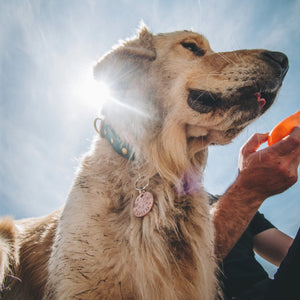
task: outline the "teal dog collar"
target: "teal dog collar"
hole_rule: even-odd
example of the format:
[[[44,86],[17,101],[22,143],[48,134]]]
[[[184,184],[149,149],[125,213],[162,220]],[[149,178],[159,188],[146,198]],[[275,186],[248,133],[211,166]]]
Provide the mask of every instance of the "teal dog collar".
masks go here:
[[[104,119],[102,118],[96,118],[94,122],[94,127],[97,132],[102,138],[106,138],[116,152],[123,157],[129,160],[134,160],[135,156],[132,152],[132,150],[129,144],[123,142],[116,134],[112,128],[108,125],[104,123]],[[100,121],[100,126],[98,130],[97,126],[97,122]]]

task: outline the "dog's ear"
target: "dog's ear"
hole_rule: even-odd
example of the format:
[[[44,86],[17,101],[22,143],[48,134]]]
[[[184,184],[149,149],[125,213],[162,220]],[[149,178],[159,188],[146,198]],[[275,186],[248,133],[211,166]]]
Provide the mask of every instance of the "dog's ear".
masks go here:
[[[98,62],[94,68],[94,75],[97,80],[103,80],[109,85],[120,88],[125,88],[130,81],[131,83],[134,75],[138,79],[139,74],[147,65],[156,58],[156,52],[153,43],[153,36],[144,25],[138,33],[138,38],[126,41],[107,54]]]

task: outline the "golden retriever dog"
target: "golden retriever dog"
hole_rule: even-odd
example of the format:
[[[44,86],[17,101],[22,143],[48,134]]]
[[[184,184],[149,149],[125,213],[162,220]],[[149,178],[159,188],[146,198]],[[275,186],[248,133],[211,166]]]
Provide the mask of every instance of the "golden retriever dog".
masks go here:
[[[46,217],[16,221],[6,218],[0,222],[0,275],[3,299],[188,299],[215,300],[218,289],[217,270],[218,254],[214,246],[214,229],[207,194],[202,184],[202,176],[207,156],[207,147],[212,144],[227,144],[253,120],[263,114],[273,103],[288,67],[288,61],[285,54],[263,50],[246,50],[218,53],[212,51],[207,40],[202,35],[189,31],[153,35],[143,26],[138,36],[120,44],[98,62],[94,70],[96,79],[110,85],[111,98],[104,106],[100,120],[94,123],[99,134],[93,143],[91,149],[83,158],[64,208]]]

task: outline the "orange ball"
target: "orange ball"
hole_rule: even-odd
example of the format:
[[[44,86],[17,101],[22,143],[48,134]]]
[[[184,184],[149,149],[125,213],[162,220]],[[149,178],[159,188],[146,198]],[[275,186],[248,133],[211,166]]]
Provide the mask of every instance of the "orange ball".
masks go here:
[[[270,146],[278,142],[285,137],[290,134],[290,133],[295,127],[300,126],[300,110],[294,114],[288,117],[276,125],[269,134],[268,139],[268,146]]]

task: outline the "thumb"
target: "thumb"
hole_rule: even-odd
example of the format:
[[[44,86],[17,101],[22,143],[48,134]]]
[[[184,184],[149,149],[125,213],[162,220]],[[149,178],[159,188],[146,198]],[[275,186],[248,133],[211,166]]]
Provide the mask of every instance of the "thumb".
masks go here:
[[[243,155],[255,152],[260,146],[268,140],[268,133],[261,134],[259,133],[254,133],[249,139],[243,146],[241,151]]]
[[[291,154],[294,156],[299,158],[300,152],[300,127],[295,127],[288,136],[284,138],[275,144],[271,146],[274,150],[276,150],[279,154],[283,156],[286,155]]]

